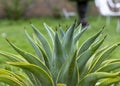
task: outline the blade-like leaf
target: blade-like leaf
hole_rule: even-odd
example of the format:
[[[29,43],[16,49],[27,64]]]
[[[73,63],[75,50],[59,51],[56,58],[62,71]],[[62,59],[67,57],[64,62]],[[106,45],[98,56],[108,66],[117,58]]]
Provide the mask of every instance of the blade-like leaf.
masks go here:
[[[113,62],[115,63],[111,63],[102,67],[100,67],[97,71],[107,72],[111,72],[112,71],[120,68],[120,62]]]
[[[30,72],[36,77],[37,77],[39,81],[40,81],[42,86],[54,86],[54,84],[51,76],[44,70],[43,69],[43,68],[37,66],[32,64],[30,64],[23,62],[15,62],[17,63],[13,62],[9,62],[6,64],[8,64],[19,67]]]
[[[80,31],[74,38],[74,44],[76,44],[76,43],[82,35],[87,29],[84,29]]]
[[[99,66],[101,67],[105,66],[111,63],[118,62],[120,62],[120,59],[110,59],[103,61],[101,65]]]
[[[38,46],[41,51],[43,55],[46,66],[50,69],[51,64],[52,65],[50,61],[45,52],[41,47],[41,46],[38,45]]]
[[[60,37],[62,41],[63,39],[63,38],[65,34],[65,33],[61,27],[60,25],[59,33],[60,31]]]
[[[80,81],[78,85],[79,86],[95,86],[96,82],[101,79],[110,78],[114,78],[120,76],[118,75],[120,74],[116,73],[111,74],[113,73],[100,72],[94,72],[96,73],[91,73],[86,76],[81,80]]]
[[[66,84],[60,83],[58,83],[57,86],[66,86]]]
[[[95,45],[85,51],[85,52],[84,52],[77,58],[77,64],[78,64],[79,72],[80,74],[85,72],[85,70],[88,70],[86,68],[84,69],[85,65],[91,57],[102,44],[104,41],[106,37],[106,36],[99,42]],[[81,71],[84,71],[84,72]],[[84,70],[83,69],[84,69]]]
[[[116,44],[106,50],[100,55],[97,57],[96,58],[98,59],[93,60],[93,61],[92,65],[90,69],[90,72],[96,71],[98,69],[102,62],[108,58],[109,58],[110,54],[120,45],[119,43],[117,44]]]
[[[87,73],[89,69],[91,64],[92,64],[92,60],[94,59],[94,56],[93,56],[89,58],[86,63],[82,66],[81,67],[83,68],[80,68],[81,76],[82,78],[86,73],[87,75]],[[106,35],[104,38],[89,48],[92,48],[89,50],[91,50],[95,53],[98,48],[102,45],[106,37]],[[81,57],[81,59],[82,59],[82,58]]]
[[[0,55],[4,56],[5,57],[11,61],[15,62],[19,62],[26,61],[25,59],[20,56],[16,55],[6,52],[0,51]]]
[[[28,80],[29,79],[21,75],[18,75],[10,71],[2,69],[0,69],[0,81],[2,81],[11,85],[12,86],[33,86],[33,84]]]
[[[56,78],[57,75],[59,70],[60,69],[62,65],[65,61],[66,57],[65,59],[65,54],[63,53],[65,53],[61,43],[59,39],[57,32],[55,35],[54,46],[54,51],[53,56],[54,58],[52,64],[54,65],[51,67],[54,67],[50,69],[52,69],[51,72],[52,70],[54,74],[52,75],[55,76],[54,78],[55,78],[54,80],[56,80]]]
[[[54,41],[54,34],[55,34],[51,27],[49,26],[45,23],[44,22],[44,26],[48,33],[48,34],[52,41],[53,44]]]
[[[102,28],[98,33],[91,37],[87,40],[86,39],[85,44],[84,42],[80,49],[78,53],[78,56],[88,49],[96,39],[97,38],[99,37],[103,30]]]
[[[24,51],[18,48],[8,40],[7,39],[8,42],[13,48],[14,49],[22,56],[25,58],[23,59],[26,59],[29,63],[37,65],[41,67],[50,74],[49,70],[48,69],[44,64],[42,61],[39,61],[41,60],[36,57],[32,55],[31,54]]]
[[[24,70],[24,71],[28,77],[34,85],[35,86],[41,86],[41,82],[39,81],[38,80],[32,73],[26,70]]]
[[[71,50],[76,46],[72,46],[73,44],[73,36],[75,27],[75,23],[67,30],[63,39],[63,43],[62,43],[65,48],[66,51],[69,55],[71,52]],[[73,52],[73,51],[72,50],[72,52]]]
[[[47,41],[43,35],[37,30],[33,24],[31,25],[33,30],[38,38],[42,44],[43,47],[46,52],[46,53],[49,58],[51,62],[52,60],[52,54],[51,49],[48,42]]]
[[[57,79],[57,83],[64,83],[68,86],[75,86],[76,84],[77,82],[78,84],[78,76],[79,78],[78,74],[77,69],[76,65],[77,67],[76,62],[76,53],[75,51],[74,55],[67,59],[66,61],[62,66],[59,72]]]
[[[21,85],[21,83],[14,78],[6,75],[0,75],[0,82],[3,82],[8,84],[12,86],[24,86],[26,85]]]
[[[27,32],[26,30],[25,33],[28,40],[36,52],[36,53],[42,62],[44,62],[43,56],[39,48],[38,47],[33,41]]]
[[[101,80],[97,86],[111,86],[112,84],[120,82],[120,77],[115,77],[117,78],[109,78]],[[115,84],[115,86],[116,86],[116,85]]]

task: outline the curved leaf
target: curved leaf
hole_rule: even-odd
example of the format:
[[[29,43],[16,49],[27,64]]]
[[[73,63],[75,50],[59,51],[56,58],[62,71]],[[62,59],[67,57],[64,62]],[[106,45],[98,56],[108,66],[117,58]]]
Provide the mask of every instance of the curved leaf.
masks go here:
[[[5,57],[11,61],[16,62],[27,61],[25,59],[20,56],[9,53],[8,52],[0,51],[0,55],[4,56]]]
[[[25,58],[23,59],[26,59],[29,63],[37,65],[41,67],[50,74],[50,73],[47,67],[46,67],[42,61],[39,61],[41,60],[36,57],[32,55],[31,54],[24,51],[18,48],[13,44],[9,41],[7,39],[8,42],[13,48],[14,49],[22,56]]]
[[[101,79],[110,78],[114,78],[119,76],[119,74],[118,73],[112,74],[113,73],[100,72],[94,72],[96,73],[91,73],[86,76],[81,80],[80,81],[78,85],[79,86],[95,86],[96,82]]]
[[[29,79],[21,75],[18,75],[10,71],[2,69],[0,69],[0,81],[7,83],[12,86],[33,86],[33,84],[28,80]]]
[[[93,36],[89,38],[89,39],[84,42],[86,43],[83,43],[83,44],[79,50],[78,52],[78,56],[88,49],[96,39],[98,37],[99,37],[103,30],[102,28],[100,31]]]
[[[97,86],[111,86],[112,84],[120,82],[120,77],[115,77],[117,78],[109,78],[101,80]],[[116,85],[115,84],[115,86],[116,86]],[[118,84],[118,86],[119,86],[119,85]]]
[[[52,54],[51,49],[48,42],[47,41],[43,35],[37,30],[33,24],[31,24],[33,30],[38,38],[42,44],[43,47],[46,52],[46,53],[49,58],[51,62],[52,60]]]
[[[85,71],[87,71],[89,66],[89,63],[88,66],[85,66],[85,65],[91,57],[102,44],[104,42],[106,35],[102,40],[95,45],[88,49],[84,52],[77,58],[77,62],[79,70],[80,75],[81,74],[86,73]],[[87,68],[84,68],[85,67]]]
[[[98,59],[93,60],[92,67],[91,65],[90,72],[96,71],[100,66],[102,62],[108,58],[109,58],[109,56],[120,44],[118,44],[120,43],[116,44],[104,51],[100,56],[96,57]]]
[[[52,41],[53,44],[54,41],[54,34],[55,34],[51,27],[49,26],[45,23],[44,22],[44,26],[48,33],[48,34]]]
[[[75,51],[74,55],[67,59],[66,61],[62,66],[59,72],[57,79],[57,83],[64,83],[68,86],[76,86],[76,85],[78,82],[78,76],[79,78],[78,71],[76,61],[76,53]]]
[[[62,42],[64,43],[62,43],[67,53],[69,54],[74,51],[70,51],[76,46],[73,46],[73,38],[75,26],[75,22],[66,32],[64,36],[63,41]]]
[[[44,62],[43,56],[39,48],[38,47],[33,41],[27,32],[26,30],[25,33],[28,40],[36,52],[36,53],[42,62]]]
[[[113,62],[115,63],[111,63],[99,68],[97,71],[108,72],[110,72],[117,69],[120,69],[120,62]]]
[[[19,67],[30,72],[36,77],[37,77],[39,81],[40,81],[42,86],[54,86],[54,84],[51,76],[44,70],[42,70],[44,69],[35,65],[23,62],[15,62],[17,63],[13,62],[9,62],[6,64],[8,64]]]

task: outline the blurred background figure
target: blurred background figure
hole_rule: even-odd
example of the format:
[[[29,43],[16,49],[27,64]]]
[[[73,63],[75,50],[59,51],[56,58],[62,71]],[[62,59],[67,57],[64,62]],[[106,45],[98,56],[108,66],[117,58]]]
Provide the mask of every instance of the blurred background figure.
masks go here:
[[[79,18],[78,20],[78,24],[82,24],[82,28],[86,28],[84,27],[89,26],[88,20],[87,19],[87,15],[88,5],[90,0],[69,0],[72,1],[76,2],[77,8],[76,6]]]
[[[77,2],[76,0],[77,10],[79,18],[78,23],[79,25],[81,23],[82,24],[82,28],[83,28],[89,25],[88,23],[87,16],[88,2],[88,0],[84,0],[82,1],[78,0]]]

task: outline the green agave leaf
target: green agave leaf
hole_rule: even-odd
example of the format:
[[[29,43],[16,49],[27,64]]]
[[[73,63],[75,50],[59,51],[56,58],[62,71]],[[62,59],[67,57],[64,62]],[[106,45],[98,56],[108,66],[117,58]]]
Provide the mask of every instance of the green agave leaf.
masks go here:
[[[48,35],[51,39],[53,44],[54,40],[54,36],[55,34],[51,27],[49,26],[45,23],[44,22],[44,26],[48,33]]]
[[[50,65],[52,65],[48,57],[47,56],[46,52],[44,50],[39,42],[38,38],[34,35],[33,36],[34,40],[36,44],[40,50],[43,56],[45,63],[45,64],[50,70]]]
[[[26,83],[27,86],[34,86],[34,85],[30,80],[29,78],[28,80],[28,77],[26,75],[18,74],[19,76],[22,80],[22,82]],[[21,81],[21,80],[20,79],[20,81]]]
[[[35,86],[41,86],[41,82],[38,80],[39,79],[35,77],[31,72],[24,70],[28,77],[34,85]]]
[[[8,64],[19,67],[30,72],[36,77],[37,77],[39,81],[40,81],[42,86],[54,86],[54,83],[51,76],[45,71],[44,72],[43,68],[40,67],[35,65],[23,62],[10,62],[6,63]]]
[[[114,78],[120,75],[117,73],[111,74],[113,73],[100,72],[94,72],[96,73],[91,73],[86,76],[81,80],[80,81],[78,85],[79,86],[95,86],[96,82],[101,79],[110,78]]]
[[[3,82],[8,84],[12,86],[25,86],[23,85],[18,81],[12,77],[5,75],[0,75],[0,82]]]
[[[84,52],[77,58],[77,62],[79,70],[80,75],[81,74],[85,73],[85,70],[86,72],[89,67],[89,65],[85,67],[87,68],[84,69],[85,65],[91,57],[102,44],[104,41],[106,37],[106,35],[102,40],[95,45],[88,49]]]
[[[97,71],[110,72],[112,71],[120,68],[120,62],[113,62],[115,63],[111,63],[102,67],[100,67]]]
[[[91,65],[94,58],[94,54],[92,57],[88,58],[89,59],[85,61],[87,62],[82,66],[80,66],[81,77],[82,77],[86,74],[87,74]],[[106,35],[104,38],[89,48],[92,48],[89,50],[91,50],[95,53],[98,48],[102,45],[106,37]],[[80,59],[82,59],[81,57]]]
[[[49,58],[51,62],[52,60],[52,54],[51,49],[48,42],[47,41],[43,35],[37,30],[33,24],[31,25],[33,30],[38,38],[42,44],[43,47],[46,52],[46,53]]]
[[[55,34],[55,41],[54,41],[54,56],[56,56],[54,57],[55,58],[55,62],[59,65],[60,68],[61,66],[64,62],[66,58],[66,57],[64,53],[65,53],[61,43],[58,36],[57,33]],[[59,64],[60,64],[60,65]]]
[[[79,74],[78,76],[79,72],[78,74],[79,71],[77,67],[76,56],[77,51],[76,53],[75,51],[75,55],[74,55],[70,64],[70,66],[68,72],[68,78],[67,82],[68,86],[75,86],[78,82]]]
[[[58,83],[57,86],[67,86],[67,85],[60,83]]]
[[[100,66],[103,61],[109,57],[109,56],[120,44],[118,44],[120,43],[116,44],[104,51],[100,56],[96,57],[98,59],[93,60],[93,63],[91,64],[93,64],[90,69],[90,72],[96,71]]]
[[[55,35],[54,48],[53,56],[54,58],[52,64],[54,65],[50,67],[52,67],[51,70],[52,71],[54,72],[52,72],[55,79],[53,80],[56,80],[56,75],[57,77],[58,72],[62,65],[65,61],[66,57],[65,59],[65,54],[63,53],[65,53],[61,43],[59,39],[57,32]]]
[[[75,22],[66,32],[62,42],[64,43],[62,43],[65,48],[66,51],[69,55],[72,51],[71,50],[76,46],[73,46],[73,37],[75,26]]]
[[[50,69],[51,64],[52,65],[50,61],[45,52],[41,47],[41,46],[38,45],[38,46],[41,51],[43,55],[46,66]]]
[[[27,32],[26,30],[25,33],[28,40],[36,52],[36,53],[42,62],[44,62],[43,56],[39,48],[38,47],[33,41]]]
[[[75,36],[79,34],[81,32],[82,28],[82,24],[78,25],[80,26],[76,26],[76,30],[75,28],[74,34],[77,34]],[[85,29],[86,29],[86,28],[85,27]]]
[[[29,63],[37,65],[41,67],[50,74],[49,70],[48,69],[44,64],[42,61],[39,61],[41,60],[36,57],[32,55],[31,54],[24,51],[18,48],[8,40],[7,40],[9,44],[13,47],[13,49],[17,51],[20,55],[24,57],[24,59],[26,59]]]
[[[98,33],[91,37],[89,39],[84,42],[86,43],[83,43],[83,44],[79,50],[78,52],[78,56],[88,49],[93,43],[96,39],[97,38],[99,37],[103,30],[102,28]]]
[[[120,62],[120,59],[110,59],[103,61],[101,65],[99,66],[101,67],[105,66],[111,63],[118,62]]]
[[[76,53],[75,51],[74,55],[67,59],[66,61],[62,66],[59,72],[57,79],[57,83],[64,83],[68,86],[76,86],[76,85],[78,82],[78,72],[76,62]]]
[[[60,37],[62,41],[63,39],[63,38],[65,35],[65,33],[61,27],[60,25],[59,33],[60,31]]]
[[[93,61],[94,60],[98,59],[95,57],[97,57],[104,52],[110,47],[108,46],[104,46],[106,47],[103,47],[96,51]]]
[[[5,57],[11,61],[16,62],[25,62],[26,60],[20,56],[9,53],[8,52],[0,51],[0,55],[4,56]]]
[[[74,44],[76,44],[76,43],[82,35],[87,29],[86,28],[82,30],[74,37]]]
[[[10,71],[7,70],[4,70],[4,69],[0,69],[0,81],[4,82],[4,83],[6,83],[12,86],[33,86],[32,83],[26,78],[24,76],[20,76]],[[26,83],[26,82],[29,82],[29,83]],[[25,82],[25,81],[27,81]]]
[[[109,78],[101,80],[97,86],[109,86],[115,83],[116,83],[120,82],[120,77],[115,77],[117,78]],[[118,86],[119,86],[119,85],[118,84]]]

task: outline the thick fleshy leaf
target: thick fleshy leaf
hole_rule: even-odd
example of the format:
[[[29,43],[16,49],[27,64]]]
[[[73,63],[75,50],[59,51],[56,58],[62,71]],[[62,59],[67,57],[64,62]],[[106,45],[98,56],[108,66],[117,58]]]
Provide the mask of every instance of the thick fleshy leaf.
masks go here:
[[[22,85],[19,81],[12,77],[5,75],[0,75],[0,82],[3,82],[12,86],[24,86],[26,85]]]
[[[27,61],[25,59],[18,55],[15,55],[7,52],[1,51],[0,50],[0,55],[4,56],[5,57],[9,60],[14,62],[18,62]]]
[[[73,38],[75,26],[75,22],[66,32],[64,36],[63,41],[62,42],[64,43],[62,43],[67,53],[69,54],[74,51],[73,50],[73,48],[76,46],[73,46]],[[72,50],[72,51],[71,51],[71,50]]]
[[[115,63],[111,63],[99,68],[97,71],[108,72],[110,72],[117,69],[120,69],[120,62],[113,62]]]
[[[40,81],[42,86],[54,86],[54,83],[51,76],[42,68],[38,66],[31,64],[23,62],[15,62],[17,63],[13,62],[9,62],[6,64],[8,64],[19,67],[30,72],[36,77],[37,77],[39,81]]]
[[[25,33],[28,40],[34,49],[39,58],[43,63],[44,61],[43,56],[39,48],[38,47],[33,41],[27,32],[26,30]]]
[[[41,86],[41,82],[39,81],[37,77],[36,77],[30,72],[26,70],[24,70],[24,71],[31,81],[34,85],[35,86]]]
[[[60,31],[60,37],[62,41],[63,39],[63,38],[65,34],[65,33],[61,27],[60,25],[59,33]]]
[[[75,45],[77,41],[78,41],[82,35],[87,29],[84,29],[80,31],[74,38],[74,43]]]
[[[86,43],[83,43],[83,44],[78,52],[78,56],[88,49],[93,43],[94,41],[95,43],[96,38],[98,38],[102,32],[103,30],[102,28],[98,33],[91,37],[89,39],[84,42]]]
[[[52,65],[50,61],[45,52],[41,47],[41,46],[38,45],[38,46],[42,53],[44,58],[45,64],[50,70],[50,68],[51,64]]]
[[[60,83],[58,83],[57,86],[66,86],[66,84]]]
[[[64,62],[66,58],[65,53],[65,52],[62,45],[60,41],[57,33],[55,35],[54,48],[54,57],[57,64],[61,67],[61,66]]]
[[[51,39],[53,44],[54,40],[54,36],[55,34],[51,27],[49,26],[45,23],[44,22],[44,26],[48,33],[48,35]]]
[[[112,86],[112,84],[114,84],[119,83],[120,81],[120,77],[115,77],[117,78],[109,78],[101,80],[97,86]],[[120,84],[118,85],[119,86]],[[117,85],[115,85],[115,86],[116,86]]]
[[[100,55],[98,57],[97,56],[95,60],[93,60],[92,67],[91,65],[90,72],[94,72],[95,71],[99,68],[103,61],[104,61],[109,58],[110,54],[120,45],[119,43],[117,44],[116,44],[106,50]]]
[[[15,50],[22,56],[23,56],[23,58],[27,60],[29,63],[37,65],[41,67],[50,74],[49,70],[48,69],[44,64],[42,61],[39,61],[41,60],[31,54],[24,51],[18,48],[13,44],[9,41],[7,39],[8,42],[13,48]]]
[[[80,81],[78,85],[79,86],[95,86],[96,82],[99,80],[107,78],[114,78],[119,76],[119,73],[113,73],[99,72],[94,72],[96,73],[91,73],[86,76],[81,80]]]
[[[76,63],[76,53],[75,51],[74,55],[67,59],[66,61],[62,66],[59,72],[59,74],[57,78],[57,83],[64,83],[68,86],[76,86],[76,85],[78,82],[78,77],[79,77]]]
[[[95,45],[88,49],[84,52],[77,58],[77,62],[79,70],[79,72],[80,74],[85,72],[87,70],[89,66],[85,66],[85,65],[91,57],[102,44],[104,42],[105,36],[102,40]],[[83,68],[86,67],[85,69]],[[83,70],[84,72],[82,72]]]
[[[37,30],[33,24],[31,25],[33,30],[41,43],[46,53],[50,60],[51,62],[52,60],[52,54],[51,49],[49,44],[43,35]]]
[[[74,37],[76,36],[81,32],[82,28],[82,24],[78,25],[80,26],[76,26],[74,33],[75,34]],[[86,28],[85,27],[85,29],[86,29]]]
[[[0,69],[0,81],[7,83],[12,86],[33,86],[33,85],[28,79],[28,78],[21,75],[18,75],[10,71],[2,69]]]
[[[92,63],[93,58],[94,60],[94,55],[91,57],[87,59],[89,60],[86,60],[85,64],[82,66],[81,66],[79,70],[80,70],[81,77],[85,76],[85,73],[86,75]],[[89,50],[93,51],[93,54],[96,53],[97,49],[102,45],[106,37],[106,35],[104,38],[95,44],[90,47],[91,49]],[[82,58],[81,57],[81,59],[82,59]]]
[[[111,63],[120,62],[120,59],[109,59],[104,61],[103,61],[101,65],[99,66],[101,67],[105,66]]]
[[[62,45],[60,41],[57,33],[55,35],[54,45],[54,49],[53,58],[54,58],[52,63],[53,65],[51,69],[53,69],[50,71],[53,71],[53,76],[56,76],[54,77],[56,81],[56,77],[57,75],[59,70],[65,61],[65,59],[67,59],[65,56],[65,50],[64,50]]]

